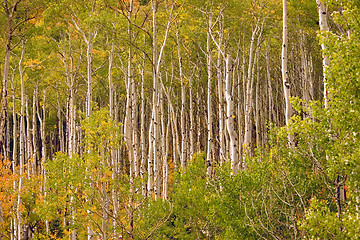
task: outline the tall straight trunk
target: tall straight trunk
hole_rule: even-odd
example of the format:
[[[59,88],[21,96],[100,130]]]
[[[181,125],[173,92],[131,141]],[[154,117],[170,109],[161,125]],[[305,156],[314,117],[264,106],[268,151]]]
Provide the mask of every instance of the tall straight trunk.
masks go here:
[[[220,31],[219,35],[217,61],[217,70],[218,92],[218,115],[219,121],[218,119],[219,135],[219,155],[220,163],[223,163],[226,157],[226,153],[225,140],[226,131],[224,121],[224,106],[223,91],[224,93],[223,86],[224,85],[223,80],[224,76],[222,70],[222,45],[224,32],[223,25],[224,18],[223,16],[223,12],[221,11]]]
[[[111,47],[111,48],[109,52],[109,63],[108,70],[109,92],[109,106],[110,118],[114,120],[115,120],[114,111],[115,111],[114,104],[114,93],[113,76],[112,78],[113,73],[112,69],[113,67],[114,53],[114,45],[112,42]],[[116,220],[118,208],[116,207],[118,206],[117,201],[117,194],[115,189],[112,189],[111,194],[112,207],[113,207],[112,215],[113,232],[115,236],[117,235],[116,228]],[[110,150],[110,164],[112,171],[112,181],[116,180],[117,174],[117,167],[116,154],[117,152],[111,145]]]
[[[131,84],[131,91],[132,113],[131,117],[132,125],[132,138],[134,162],[134,177],[135,177],[139,176],[140,168],[140,153],[139,149],[138,132],[138,104],[138,98],[137,87],[135,83],[134,77],[132,77]]]
[[[35,88],[34,93],[33,100],[32,119],[32,134],[33,139],[32,140],[34,154],[33,152],[33,160],[35,164],[37,173],[40,174],[39,167],[39,148],[37,140],[38,138],[37,129],[38,131],[37,124],[37,119],[36,112],[37,104],[36,106],[37,100],[37,91]]]
[[[13,120],[13,153],[12,157],[13,173],[15,173],[15,167],[18,163],[17,162],[18,158],[17,157],[17,124],[16,105],[16,100],[14,83],[14,79],[12,79],[11,84],[12,92],[13,110],[12,114]]]
[[[113,76],[112,68],[113,68],[114,50],[114,44],[112,44],[109,53],[109,62],[108,71],[109,89],[109,105],[110,115],[113,119],[114,115],[114,90],[113,79],[112,74]]]
[[[168,191],[169,171],[168,156],[169,146],[169,141],[170,127],[171,121],[169,116],[168,119],[166,129],[166,134],[165,131],[165,127],[163,124],[163,131],[165,139],[164,140],[164,152],[165,154],[163,156],[163,176],[162,181],[163,179],[162,187],[163,185],[162,194],[162,198],[165,200],[169,199],[168,198]],[[164,113],[164,108],[163,111]]]
[[[299,34],[300,42],[301,62],[301,69],[302,73],[301,76],[301,80],[302,100],[303,98],[307,104],[309,102],[308,101],[312,99],[312,77],[311,73],[312,71],[312,67],[308,58],[308,54],[306,50],[306,39],[305,35],[301,30]]]
[[[160,176],[160,172],[157,181],[157,183],[159,191],[161,191],[162,198],[165,200],[167,199],[168,183],[168,162],[167,164],[168,151],[167,147],[168,143],[168,127],[166,123],[165,111],[164,104],[165,104],[164,100],[163,91],[160,91],[160,115],[161,121],[160,119],[161,125],[161,148],[162,158],[160,163],[159,164],[159,170],[161,167],[161,178]]]
[[[208,109],[207,118],[207,152],[206,156],[207,174],[211,176],[211,169],[212,169],[214,149],[212,125],[213,124],[212,101],[212,96],[211,98],[212,92],[212,51],[210,42],[211,40],[211,35],[210,37],[211,32],[210,28],[212,27],[212,15],[211,12],[208,16],[207,31],[207,78],[207,111]]]
[[[326,7],[324,3],[320,0],[316,0],[317,6],[318,7],[319,19],[320,31],[324,32],[328,32],[330,29],[328,23],[328,15]],[[323,71],[324,91],[324,96],[325,108],[327,108],[329,99],[328,95],[327,82],[326,70],[330,63],[330,61],[328,57],[323,53]],[[326,46],[323,42],[321,45],[323,52],[326,50]]]
[[[192,75],[189,80],[189,110],[190,120],[189,118],[190,124],[190,130],[189,134],[190,142],[190,156],[188,157],[192,158],[195,152],[195,132],[194,126],[195,128],[194,117],[194,112],[195,110],[193,104],[193,89],[192,85],[193,80]]]
[[[22,43],[22,49],[20,58],[19,63],[19,70],[21,85],[21,100],[20,121],[20,146],[19,144],[20,154],[19,156],[20,160],[20,177],[18,187],[19,193],[17,203],[17,224],[18,224],[17,228],[18,232],[17,234],[18,238],[22,238],[23,231],[22,227],[22,223],[21,212],[20,208],[22,200],[21,194],[22,190],[22,181],[24,171],[25,157],[25,102],[25,92],[24,73],[22,67],[22,62],[24,57],[25,49],[25,45],[23,41]]]
[[[82,29],[80,25],[76,22],[74,18],[71,19],[73,23],[77,29],[81,34],[86,44],[87,70],[87,90],[86,105],[85,110],[86,108],[86,117],[88,118],[90,115],[92,111],[92,81],[93,61],[93,43],[97,35],[97,30],[98,29],[92,30],[90,26],[87,32],[86,32]],[[93,14],[93,9],[92,12]]]
[[[17,125],[16,104],[16,100],[14,82],[15,74],[15,70],[14,72],[11,83],[12,92],[13,110],[12,114],[13,120],[13,145],[12,166],[12,170],[13,174],[16,174],[16,167],[18,164],[18,160],[17,148],[18,144],[17,137]],[[17,235],[17,219],[15,215],[11,219],[11,240],[15,239]],[[13,187],[14,191],[16,191],[17,185],[16,181],[13,182]],[[2,211],[2,205],[0,201],[0,211]],[[0,223],[2,223],[4,219],[0,219]],[[2,218],[2,213],[0,213],[0,218]],[[16,206],[15,204],[14,202],[14,206]],[[1,236],[0,234],[0,238],[1,240]]]
[[[57,92],[57,111],[58,127],[58,131],[59,147],[59,151],[64,153],[65,151],[65,144],[63,124],[62,108],[60,102],[59,98],[59,94]]]
[[[157,0],[152,0],[151,4],[153,16],[152,23],[153,23],[152,54],[152,67],[153,87],[152,106],[152,119],[150,125],[153,129],[150,129],[149,140],[149,153],[150,155],[152,149],[153,158],[153,162],[149,156],[149,161],[148,168],[153,167],[153,177],[150,171],[148,174],[149,178],[148,187],[150,195],[153,189],[155,194],[155,199],[159,198],[161,193],[160,189],[157,189],[156,186],[152,186],[153,183],[151,178],[157,179],[160,172],[158,168],[161,157],[160,148],[160,140],[159,105],[159,92],[161,89],[159,83],[159,78],[162,56],[164,52],[172,21],[172,17],[174,5],[172,5],[168,22],[166,27],[165,34],[163,42],[159,51],[158,50],[157,29],[158,25],[157,20]],[[154,144],[151,148],[150,144]]]
[[[149,140],[148,175],[148,194],[151,195],[154,188],[153,184],[155,176],[154,168],[157,164],[155,163],[159,160],[158,157],[158,118],[159,120],[158,111],[158,80],[157,65],[158,61],[157,44],[157,16],[156,18],[157,7],[156,0],[152,0],[151,2],[153,17],[152,21],[153,23],[152,28],[153,26],[152,53],[153,68],[152,70],[153,84],[152,107],[152,114],[150,126],[149,136]],[[157,193],[155,193],[155,197],[157,197]]]
[[[6,126],[9,126],[7,127],[6,128],[6,133],[5,144],[6,148],[5,146],[4,157],[5,159],[9,160],[11,159],[10,156],[10,126],[9,128],[10,124],[10,118],[11,114],[10,117],[7,113],[7,119]]]
[[[176,39],[177,41],[178,58],[179,64],[179,69],[181,85],[181,160],[180,158],[181,163],[181,167],[184,169],[186,166],[186,158],[187,160],[186,152],[188,144],[187,143],[187,139],[186,118],[185,114],[186,98],[186,92],[183,73],[182,60],[180,42],[179,31],[179,27],[177,23]]]
[[[232,91],[231,77],[232,73],[232,67],[231,58],[229,54],[226,58],[226,70],[225,91],[225,95],[227,107],[226,120],[227,131],[228,131],[230,138],[229,146],[232,171],[236,174],[239,168],[238,142],[237,135],[235,127],[234,103]]]
[[[139,173],[138,163],[137,132],[137,114],[136,110],[137,108],[136,97],[135,82],[133,74],[133,49],[132,51],[133,35],[132,26],[129,22],[128,31],[129,44],[128,65],[128,70],[127,97],[128,97],[126,105],[126,123],[125,125],[126,129],[125,134],[128,151],[129,160],[130,168],[130,184],[129,213],[129,238],[133,240],[134,209],[135,209],[134,202],[135,187],[134,183],[134,179]],[[130,0],[129,7],[128,18],[132,19],[134,1]]]
[[[248,71],[246,81],[245,102],[245,112],[244,116],[245,130],[245,134],[243,143],[244,149],[244,153],[250,154],[251,147],[251,143],[252,125],[251,114],[253,106],[253,88],[252,88],[254,80],[254,67],[256,60],[254,60],[255,44],[255,40],[258,30],[259,30],[257,24],[256,26],[252,33],[252,36],[250,44],[250,49],[248,67]],[[241,163],[245,165],[245,162]]]
[[[11,8],[13,9],[9,9],[6,2],[4,6],[6,14],[8,19],[6,29],[7,34],[6,38],[5,53],[4,65],[3,74],[2,84],[1,99],[1,105],[0,128],[0,153],[4,153],[4,148],[3,150],[4,144],[5,132],[7,117],[7,86],[10,64],[11,42],[13,35],[13,15],[16,10],[16,5]],[[1,219],[3,217],[1,216],[0,216]]]
[[[31,125],[30,117],[29,112],[28,102],[28,97],[26,97],[25,109],[26,111],[26,127],[27,125],[26,132],[26,150],[27,168],[28,177],[35,173],[34,162],[32,158],[33,152],[32,146],[31,131],[30,125]]]
[[[146,112],[145,105],[145,90],[144,86],[145,78],[145,52],[143,56],[143,61],[141,69],[141,102],[140,129],[140,139],[141,153],[140,174],[140,178],[141,176],[143,186],[142,187],[142,193],[145,197],[146,195],[146,185],[144,180],[145,178],[145,174],[146,168],[145,170],[146,160],[146,142],[145,135],[146,137],[145,130],[146,132],[145,125],[145,110]]]
[[[291,94],[290,89],[290,85],[288,73],[287,58],[288,36],[288,17],[287,0],[283,0],[283,34],[282,55],[282,74],[283,86],[285,102],[285,115],[286,125],[289,126],[289,122],[291,118],[292,114],[292,106],[290,100]],[[288,136],[288,141],[289,147],[293,149],[295,146],[294,137],[293,135],[289,133]]]
[[[275,120],[274,117],[275,115],[273,99],[272,81],[271,77],[270,68],[270,62],[269,57],[268,50],[266,50],[266,54],[265,58],[266,64],[266,72],[268,91],[268,119],[272,124]]]
[[[260,126],[261,126],[260,119],[260,110],[261,112],[260,103],[260,97],[261,99],[260,92],[260,76],[259,61],[257,61],[256,64],[256,68],[257,74],[255,92],[255,114],[254,114],[256,130],[256,147],[260,147],[260,135],[261,131]],[[259,59],[258,58],[259,51],[256,51],[257,57],[255,58]]]
[[[92,69],[92,48],[91,35],[89,39],[87,42],[87,88],[87,100],[86,115],[87,119],[90,115],[92,110]]]
[[[239,72],[243,73],[238,78],[238,120],[239,132],[238,136],[239,142],[239,153],[240,153],[242,157],[244,153],[241,151],[245,150],[243,148],[244,139],[245,133],[244,135],[245,119],[245,113],[246,93],[246,58],[245,53],[243,50],[242,57],[241,70],[239,67],[238,72]]]
[[[45,89],[43,93],[42,110],[42,118],[39,111],[37,112],[39,121],[40,123],[40,133],[42,146],[41,153],[42,158],[41,165],[41,173],[44,179],[45,179],[45,171],[44,166],[45,168],[45,162],[47,157],[46,144],[45,122],[46,118],[45,104],[46,102],[46,91]]]
[[[128,157],[130,169],[130,184],[133,185],[133,181],[135,173],[135,161],[133,137],[133,127],[132,112],[134,111],[133,106],[133,67],[133,52],[131,44],[133,40],[131,24],[129,22],[128,31],[129,48],[128,51],[128,63],[127,76],[125,80],[126,82],[126,105],[125,118],[124,131],[127,149],[128,153]],[[133,0],[131,0],[130,3],[128,15],[129,19],[132,19],[132,14]]]

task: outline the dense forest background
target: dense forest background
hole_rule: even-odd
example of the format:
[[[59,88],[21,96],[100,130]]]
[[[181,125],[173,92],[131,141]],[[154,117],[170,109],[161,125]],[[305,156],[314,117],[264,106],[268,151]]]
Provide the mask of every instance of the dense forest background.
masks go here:
[[[0,27],[0,71],[2,78],[0,128],[0,239],[310,239],[360,239],[359,205],[360,177],[360,51],[360,3],[356,0],[227,0],[90,0],[86,1],[52,0],[3,0],[1,4]]]

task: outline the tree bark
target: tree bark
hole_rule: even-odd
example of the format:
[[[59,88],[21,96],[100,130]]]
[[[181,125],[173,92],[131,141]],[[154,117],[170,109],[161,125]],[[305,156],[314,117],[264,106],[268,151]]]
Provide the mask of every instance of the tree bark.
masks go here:
[[[330,29],[328,23],[328,15],[326,7],[324,3],[320,0],[316,0],[319,16],[319,21],[320,31],[323,32],[328,32]],[[327,108],[329,99],[328,95],[327,80],[326,70],[329,66],[330,62],[329,58],[324,54],[324,52],[326,49],[325,43],[322,43],[321,46],[323,52],[323,71],[324,91],[324,96],[325,108]]]
[[[288,73],[288,67],[287,63],[288,59],[287,55],[288,41],[288,15],[287,0],[283,0],[283,34],[282,55],[282,73],[283,87],[285,102],[285,114],[286,126],[289,126],[289,124],[291,117],[293,113],[292,106],[290,100],[291,94],[290,89],[290,85]],[[294,137],[293,134],[289,133],[288,136],[288,144],[291,149],[294,149],[295,147]]]
[[[213,133],[212,124],[213,124],[212,101],[212,51],[210,42],[211,38],[210,33],[211,35],[212,19],[212,13],[209,13],[207,17],[208,17],[208,21],[207,26],[208,24],[207,37],[207,77],[208,81],[207,82],[207,111],[208,109],[207,116],[207,150],[206,159],[207,173],[210,177],[212,168],[213,160],[214,149],[213,148]]]
[[[176,40],[178,55],[179,66],[179,70],[181,85],[181,161],[181,167],[184,169],[186,166],[187,157],[186,154],[186,150],[188,145],[187,142],[186,119],[185,113],[186,97],[186,92],[183,73],[182,60],[180,44],[179,29],[178,23],[177,22]]]
[[[243,144],[243,161],[242,165],[244,166],[246,165],[245,160],[245,154],[250,154],[251,146],[251,141],[252,125],[251,114],[253,106],[253,93],[254,71],[254,62],[256,62],[256,58],[254,61],[255,44],[255,40],[258,30],[259,32],[258,23],[253,31],[250,44],[248,70],[246,81],[245,102],[245,115],[244,119],[245,127],[245,132]]]
[[[225,91],[225,95],[227,107],[226,120],[226,124],[228,133],[230,137],[230,140],[229,145],[231,165],[233,173],[236,174],[239,168],[238,142],[237,135],[235,127],[235,122],[234,103],[232,91],[231,77],[232,73],[232,67],[231,58],[229,54],[226,58],[226,70]]]

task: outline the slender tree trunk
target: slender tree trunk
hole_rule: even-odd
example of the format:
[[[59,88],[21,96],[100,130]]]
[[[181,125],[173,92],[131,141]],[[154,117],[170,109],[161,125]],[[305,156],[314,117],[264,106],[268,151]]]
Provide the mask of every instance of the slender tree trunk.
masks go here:
[[[170,127],[171,121],[169,116],[168,118],[166,130],[166,134],[164,134],[165,139],[164,140],[165,142],[163,160],[163,189],[162,198],[165,200],[169,199],[168,198],[168,190],[169,172],[168,156],[169,146],[169,141]],[[165,132],[165,127],[163,124],[163,132]]]
[[[288,37],[288,17],[287,0],[283,0],[283,34],[282,55],[282,72],[283,86],[285,102],[285,115],[286,125],[289,126],[289,124],[292,114],[292,106],[290,100],[291,94],[290,89],[290,85],[288,73],[287,59]],[[295,148],[294,136],[293,135],[289,133],[288,136],[288,143],[290,148]]]
[[[193,80],[192,75],[189,80],[189,110],[190,120],[189,118],[190,124],[190,130],[189,134],[190,142],[190,154],[189,159],[193,158],[195,151],[195,131],[194,126],[195,128],[194,117],[194,112],[195,110],[193,104],[193,89],[192,85]]]
[[[17,225],[18,223],[17,229],[18,231],[17,236],[18,238],[22,238],[23,234],[23,230],[21,214],[21,210],[20,208],[22,201],[21,192],[22,194],[22,185],[24,169],[25,159],[25,86],[22,66],[22,62],[24,57],[25,49],[24,42],[22,42],[22,49],[20,58],[19,63],[19,71],[21,83],[21,101],[20,122],[20,146],[19,144],[20,152],[20,156],[19,154],[20,162],[20,177],[18,187],[19,192],[18,196],[17,205]]]
[[[5,133],[7,114],[7,85],[9,72],[10,62],[11,42],[13,31],[13,15],[15,10],[14,8],[10,11],[6,3],[5,8],[5,12],[6,12],[8,16],[7,27],[7,33],[5,51],[4,67],[3,72],[1,99],[1,106],[0,127],[0,152],[3,152]]]
[[[182,60],[180,44],[179,29],[178,23],[177,25],[177,29],[176,33],[177,45],[178,54],[179,68],[180,77],[181,85],[181,144],[181,167],[184,169],[186,166],[186,161],[187,159],[186,152],[188,144],[187,143],[186,119],[185,113],[186,97],[186,92],[183,73]]]
[[[328,15],[327,10],[324,3],[320,0],[316,0],[317,6],[318,7],[319,19],[320,31],[324,32],[328,32],[330,29],[328,23]],[[325,108],[327,108],[329,99],[328,94],[327,81],[326,70],[329,66],[330,62],[329,58],[323,53],[323,71],[324,91],[324,96]],[[326,46],[323,42],[321,45],[323,52],[326,50]]]
[[[145,90],[144,86],[145,78],[145,53],[143,56],[144,59],[142,64],[141,75],[141,106],[140,127],[140,137],[141,153],[140,174],[140,178],[141,176],[143,186],[142,187],[142,193],[145,197],[146,195],[146,184],[144,180],[145,180],[146,162],[146,140],[145,135],[146,137],[145,130],[146,132],[145,125],[145,110],[146,112],[145,105]]]
[[[243,144],[244,149],[244,153],[250,154],[251,146],[251,141],[252,125],[251,114],[253,106],[253,88],[252,88],[254,80],[254,62],[256,62],[256,60],[254,61],[255,44],[255,40],[258,30],[259,30],[257,25],[252,33],[252,36],[250,46],[249,60],[248,67],[248,72],[246,81],[245,102],[245,116],[244,120],[245,126],[245,134]],[[241,165],[246,165],[244,161]]]
[[[37,141],[38,137],[37,130],[38,130],[37,125],[36,109],[37,107],[36,102],[37,104],[37,91],[38,90],[34,89],[33,103],[32,116],[32,126],[33,124],[32,131],[33,135],[31,136],[33,137],[32,141],[34,153],[33,154],[33,159],[36,169],[37,174],[40,174],[39,167],[40,163],[39,162],[39,149]]]
[[[91,114],[92,110],[92,52],[93,46],[92,41],[95,36],[93,38],[91,33],[90,32],[87,42],[86,40],[87,46],[87,98],[86,115],[87,119]]]
[[[232,68],[231,58],[229,54],[226,58],[226,66],[225,95],[227,106],[226,120],[227,130],[229,134],[230,138],[229,146],[230,150],[230,155],[232,171],[236,174],[239,168],[238,142],[237,135],[235,127],[234,103],[233,99],[232,88],[231,80]]]
[[[261,109],[260,104],[260,97],[261,99],[260,92],[260,76],[259,61],[257,61],[256,64],[256,69],[257,75],[256,79],[255,98],[255,109],[254,107],[255,112],[254,114],[256,130],[256,147],[260,147],[260,138],[261,130],[260,125],[261,127],[260,118],[260,113]],[[257,57],[256,57],[258,60],[259,56],[259,51],[256,51]]]
[[[207,41],[207,75],[208,73],[207,80],[208,78],[207,87],[207,107],[208,111],[207,116],[207,150],[206,159],[207,173],[210,177],[213,161],[213,156],[214,152],[213,145],[213,131],[212,126],[213,122],[212,103],[212,96],[211,98],[212,92],[212,53],[210,41],[211,41],[211,35],[210,37],[211,32],[210,28],[212,27],[212,14],[211,12],[208,16],[208,20]]]
[[[218,119],[219,135],[219,156],[220,164],[222,164],[227,156],[226,150],[225,143],[226,130],[224,120],[224,99],[223,95],[224,89],[223,90],[224,85],[223,80],[224,77],[222,69],[222,47],[224,34],[223,23],[224,19],[222,9],[220,12],[221,15],[221,19],[219,23],[220,24],[220,28],[218,44],[217,69],[218,92],[218,115],[219,121]]]

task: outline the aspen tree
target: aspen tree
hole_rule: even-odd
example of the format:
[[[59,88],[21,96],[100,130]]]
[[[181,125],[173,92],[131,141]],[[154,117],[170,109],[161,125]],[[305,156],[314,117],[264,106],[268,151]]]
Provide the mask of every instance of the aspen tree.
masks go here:
[[[283,33],[282,54],[282,73],[283,87],[285,102],[285,114],[286,126],[289,126],[289,124],[292,114],[292,106],[290,100],[291,94],[290,90],[290,86],[287,61],[288,61],[287,55],[288,41],[288,15],[287,0],[283,0]],[[293,135],[289,133],[288,136],[288,142],[289,146],[291,149],[295,148],[294,136]]]
[[[37,89],[34,89],[33,96],[33,100],[32,119],[32,134],[33,132],[32,139],[32,143],[34,152],[33,153],[33,159],[35,167],[36,167],[35,172],[39,174],[40,172],[38,168],[39,162],[39,148],[37,140],[38,139],[38,135],[37,130],[38,132],[37,123],[36,109],[37,107]],[[61,133],[59,130],[59,137]],[[62,131],[62,128],[61,129]]]
[[[128,65],[126,81],[126,104],[125,117],[124,130],[126,145],[128,151],[128,155],[130,167],[130,183],[132,186],[135,173],[135,158],[136,156],[134,150],[133,128],[135,127],[133,124],[133,120],[132,118],[134,109],[133,108],[133,80],[133,57],[132,42],[133,36],[132,28],[130,23],[128,23],[129,52],[128,53]],[[129,4],[129,8],[128,17],[130,19],[132,18],[133,6],[133,0],[131,0]]]
[[[318,7],[319,21],[320,31],[324,32],[328,32],[330,29],[328,23],[328,15],[326,7],[324,3],[320,0],[316,0],[317,6]],[[329,99],[328,92],[327,81],[326,70],[329,66],[330,62],[329,58],[323,53],[323,72],[324,90],[324,96],[325,108],[327,108]],[[325,43],[322,43],[321,46],[323,52],[327,49],[326,48]]]
[[[152,68],[153,82],[152,109],[150,126],[149,133],[149,146],[148,169],[148,194],[151,195],[154,189],[153,183],[154,181],[154,166],[157,164],[154,162],[158,161],[157,140],[158,142],[158,110],[157,106],[158,98],[158,75],[156,71],[157,69],[157,62],[158,58],[157,51],[157,19],[156,15],[157,9],[157,4],[156,0],[151,0],[152,16],[152,26],[153,30],[152,41]]]
[[[207,57],[206,55],[207,61],[207,95],[207,111],[208,109],[207,118],[207,152],[206,157],[207,173],[210,177],[213,161],[214,148],[213,145],[213,131],[212,126],[213,122],[212,103],[212,96],[211,98],[212,92],[212,58],[211,41],[210,43],[211,36],[212,18],[212,14],[211,12],[207,14]]]
[[[169,182],[169,169],[168,158],[169,144],[170,126],[171,122],[170,117],[168,117],[166,129],[166,134],[165,131],[165,124],[163,120],[162,124],[163,132],[163,136],[165,137],[164,146],[165,144],[164,148],[163,153],[164,151],[163,160],[163,172],[162,174],[163,176],[162,181],[163,179],[162,188],[162,198],[165,200],[169,199],[168,198],[168,192],[169,186],[168,188]],[[163,104],[162,107],[162,111],[164,112],[165,110]]]
[[[114,113],[114,93],[113,76],[113,71],[114,49],[114,44],[111,44],[111,48],[109,51],[109,63],[108,70],[109,92],[109,108],[110,118],[113,119],[115,118]],[[115,236],[116,234],[116,222],[115,220],[117,216],[118,211],[117,206],[117,199],[116,190],[112,188],[111,197],[113,210],[112,213],[112,220],[114,231]],[[113,146],[110,146],[110,161],[112,172],[111,177],[114,182],[117,175],[117,167],[116,154],[117,150],[113,149]]]
[[[190,120],[189,118],[190,124],[189,134],[190,142],[190,158],[193,158],[195,151],[195,133],[194,114],[195,116],[194,112],[195,110],[193,104],[193,76],[190,76],[189,81],[189,114]]]
[[[225,88],[226,110],[227,108],[226,117],[226,124],[228,133],[230,137],[229,147],[230,149],[230,156],[232,171],[236,174],[239,168],[239,164],[238,143],[237,135],[236,131],[235,126],[234,104],[232,90],[231,78],[232,70],[231,56],[227,54],[226,61],[226,73]]]
[[[302,98],[306,101],[304,102],[308,103],[308,101],[313,100],[313,86],[312,73],[313,69],[312,62],[312,58],[311,54],[307,53],[306,48],[306,39],[305,35],[301,30],[300,32],[300,47],[301,57],[302,83],[302,87],[301,85],[302,93]]]
[[[244,117],[245,129],[243,145],[244,151],[243,150],[244,155],[245,153],[249,154],[251,149],[251,132],[252,126],[251,113],[253,106],[253,94],[254,72],[254,62],[256,62],[256,57],[253,56],[256,54],[254,54],[256,46],[255,43],[255,39],[258,33],[259,29],[259,19],[255,27],[252,31],[252,35],[250,45],[249,54],[248,71],[246,81],[246,87],[244,86],[246,90],[245,93],[245,112]],[[245,165],[245,162],[241,163]]]
[[[224,123],[224,106],[223,91],[224,93],[223,86],[223,78],[224,76],[221,68],[222,66],[222,54],[223,56],[222,48],[223,38],[224,33],[223,24],[224,18],[223,13],[223,9],[221,9],[220,12],[220,19],[219,23],[220,27],[219,32],[219,39],[217,45],[218,49],[217,64],[217,69],[218,91],[218,113],[219,123],[218,121],[219,129],[219,154],[220,162],[221,164],[224,160],[226,156],[225,140],[226,130]]]
[[[146,149],[145,128],[145,89],[144,85],[145,79],[145,52],[143,55],[143,60],[140,72],[141,76],[141,104],[140,109],[141,107],[140,126],[140,144],[141,152],[140,173],[140,178],[141,176],[143,186],[142,187],[142,193],[145,197],[146,195],[146,185],[144,180],[145,176],[146,166]]]
[[[162,57],[164,53],[165,48],[171,25],[173,21],[173,12],[174,4],[172,4],[169,16],[167,23],[163,42],[159,51],[157,46],[158,42],[157,37],[158,32],[157,29],[158,24],[157,21],[157,0],[152,0],[151,3],[153,22],[153,34],[152,57],[153,67],[152,71],[153,79],[152,114],[152,119],[150,124],[149,137],[149,145],[148,178],[148,194],[151,194],[153,190],[155,194],[155,199],[159,198],[161,192],[154,184],[154,179],[158,179],[160,170],[158,168],[161,157],[160,150],[160,135],[159,100],[159,91],[162,91],[161,86],[159,83],[160,68]],[[153,160],[151,155],[149,154],[153,154]],[[151,143],[154,146],[150,146]],[[153,167],[153,170],[149,169]]]
[[[74,97],[74,82],[75,74],[74,59],[72,54],[73,50],[71,38],[71,33],[67,32],[68,37],[63,36],[63,44],[60,48],[60,58],[64,66],[65,73],[66,79],[66,83],[68,90],[67,113],[66,117],[67,139],[67,151],[71,159],[76,152],[75,143],[75,131],[76,125]],[[70,197],[69,207],[71,218],[70,224],[73,225],[75,220],[73,202],[73,196]],[[76,231],[77,230],[73,229],[70,235],[70,240],[75,240],[77,235]],[[40,127],[42,130],[42,121],[38,111],[37,111],[39,122],[40,120]],[[44,159],[44,154],[46,154],[46,150],[44,147],[42,150],[42,156]],[[43,139],[43,136],[40,137]],[[43,172],[43,170],[40,171]]]
[[[19,136],[20,134],[19,151],[20,149],[19,155],[20,161],[19,159],[20,167],[20,177],[18,185],[18,189],[17,210],[17,238],[20,238],[19,239],[23,237],[23,224],[21,214],[22,195],[23,181],[23,177],[25,166],[24,168],[25,162],[25,139],[26,135],[25,130],[25,93],[24,72],[22,67],[23,63],[23,60],[25,52],[25,44],[23,40],[22,43],[22,49],[19,62],[18,65],[21,84],[21,99],[20,122],[20,129]]]
[[[71,17],[73,23],[76,28],[81,34],[86,44],[87,70],[87,88],[86,109],[86,115],[87,119],[90,115],[92,110],[92,81],[93,61],[93,43],[98,33],[97,28],[96,27],[93,31],[90,26],[86,34],[85,30],[82,27],[78,21],[73,17],[76,17],[72,15]],[[94,13],[95,9],[94,10],[95,5],[94,4],[91,11],[90,16],[91,18]]]
[[[256,64],[256,71],[257,73],[255,91],[255,103],[254,114],[256,133],[256,146],[259,147],[260,147],[260,131],[261,133],[260,125],[261,127],[260,118],[260,113],[261,109],[260,104],[260,76],[259,61],[257,61]],[[256,54],[257,55],[256,58],[257,60],[259,57],[259,49],[257,49]]]
[[[26,99],[26,107],[25,105],[26,113],[26,127],[27,125],[26,132],[26,156],[28,168],[28,176],[29,178],[32,174],[34,176],[36,171],[35,170],[35,165],[33,155],[32,136],[32,131],[30,118],[29,109],[29,100],[27,96]]]
[[[266,77],[267,81],[268,97],[268,120],[271,122],[273,122],[275,117],[274,105],[273,101],[273,97],[272,82],[270,70],[270,63],[268,49],[266,49],[265,61],[266,63]]]
[[[21,0],[14,2],[14,4],[10,6],[8,2],[4,0],[4,9],[7,19],[6,30],[7,34],[5,42],[5,54],[3,72],[1,98],[1,104],[0,127],[0,152],[3,152],[5,133],[7,114],[7,85],[9,73],[10,63],[10,54],[12,50],[12,45],[11,47],[13,35],[15,33],[14,24],[16,24],[15,20],[17,7]]]
[[[186,150],[188,146],[187,140],[186,119],[185,113],[186,97],[186,91],[185,87],[183,71],[182,60],[181,50],[180,46],[179,27],[178,23],[176,23],[177,28],[176,35],[176,42],[178,54],[179,67],[179,71],[181,84],[181,161],[181,167],[184,169],[186,166],[186,161],[187,157],[186,154]]]
[[[58,129],[59,148],[60,152],[65,152],[65,141],[63,121],[62,107],[60,103],[60,97],[58,91],[57,93],[57,107]],[[38,151],[37,146],[35,151],[35,146],[36,144],[34,142],[34,146],[35,154],[38,154]],[[36,112],[35,111],[35,105],[33,105],[33,112]],[[33,116],[37,115],[34,113]],[[33,101],[35,101],[34,99]],[[57,87],[58,89],[58,86]]]
[[[13,75],[13,76],[11,80],[12,96],[13,108],[12,107],[13,127],[13,140],[12,167],[12,173],[16,175],[16,167],[18,164],[19,159],[18,158],[18,151],[17,149],[18,145],[18,141],[17,132],[18,134],[17,126],[18,124],[16,112],[16,104],[15,87],[14,83],[15,75],[15,70],[14,68]],[[10,226],[11,232],[11,239],[14,239],[15,236],[17,236],[17,216],[13,216],[11,219],[11,228]],[[16,181],[13,182],[13,187],[14,191],[16,191],[17,185]],[[1,217],[0,223],[4,222],[3,221],[2,217],[2,213],[0,213],[0,219]],[[0,200],[0,211],[2,211],[2,203]],[[0,234],[0,239],[2,239],[1,236]]]
[[[161,122],[161,140],[162,138],[161,144],[162,160],[158,167],[162,169],[160,178],[160,172],[157,180],[158,181],[157,186],[158,184],[159,191],[162,190],[161,195],[162,195],[162,199],[166,200],[168,195],[168,164],[167,160],[168,154],[168,136],[169,130],[165,120],[166,120],[165,115],[164,100],[163,91],[160,91],[160,110],[161,116],[160,114]]]

